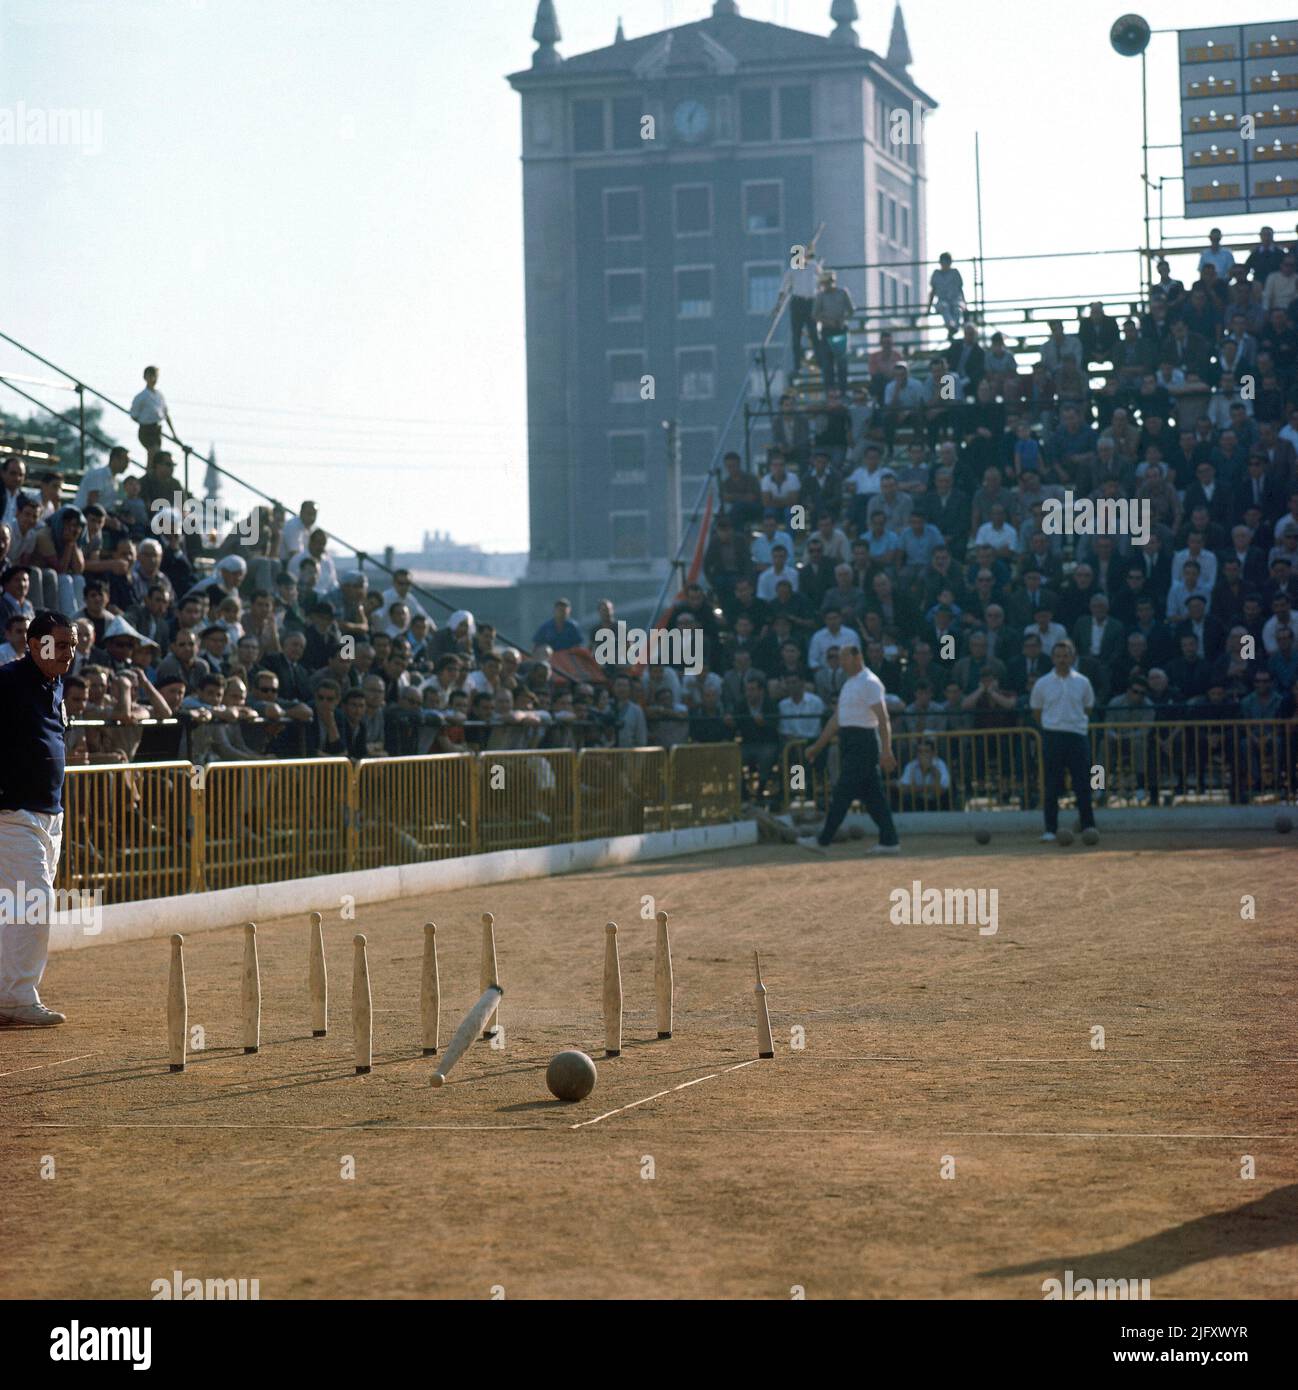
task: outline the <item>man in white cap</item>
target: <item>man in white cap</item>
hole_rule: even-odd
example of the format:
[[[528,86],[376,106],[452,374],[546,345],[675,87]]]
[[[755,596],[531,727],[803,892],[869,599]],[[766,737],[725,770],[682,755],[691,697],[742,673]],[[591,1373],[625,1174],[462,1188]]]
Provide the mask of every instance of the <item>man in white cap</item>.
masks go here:
[[[196,595],[205,599],[215,599],[216,603],[228,596],[239,597],[239,591],[247,572],[247,564],[240,555],[226,555],[219,560],[212,575],[193,586],[184,597]]]

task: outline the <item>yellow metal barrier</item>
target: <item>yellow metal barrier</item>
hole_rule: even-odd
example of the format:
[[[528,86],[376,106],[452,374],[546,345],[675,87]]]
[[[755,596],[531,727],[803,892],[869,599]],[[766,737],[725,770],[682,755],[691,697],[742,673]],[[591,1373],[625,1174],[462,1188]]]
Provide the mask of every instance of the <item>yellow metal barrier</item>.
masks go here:
[[[194,846],[202,844],[191,834],[190,817],[191,765],[179,762],[69,766],[63,792],[64,820],[63,854],[56,878],[56,888],[102,893],[103,904],[186,894],[198,886]]]
[[[1097,796],[1104,805],[1154,806],[1195,802],[1244,804],[1255,801],[1292,801],[1298,798],[1298,723],[1276,720],[1225,720],[1165,721],[1152,720],[1096,723],[1090,729],[1092,763],[1104,767],[1105,787]]]
[[[883,778],[894,810],[905,812],[933,810],[1028,809],[1040,806],[1044,789],[1040,732],[1035,727],[1017,726],[1003,728],[893,733],[892,745],[898,768]],[[781,764],[784,807],[797,817],[799,811],[825,812],[838,770],[836,748],[831,745],[813,765],[805,763],[805,741],[791,739],[782,749]]]
[[[507,751],[370,760],[308,759],[196,767],[180,762],[69,767],[65,787],[65,848],[55,884],[63,890],[100,891],[108,903],[501,850],[628,833],[720,823],[738,818],[744,781],[740,744],[682,744],[673,749]],[[1104,766],[1108,804],[1298,802],[1298,720],[1095,723],[1091,729],[1092,761]],[[1036,808],[1042,801],[1041,737],[1036,727],[894,734],[898,769],[886,779],[898,810]],[[797,789],[793,770],[803,766],[804,744],[790,740],[781,751],[784,810],[824,809],[837,760],[833,746]]]
[[[736,742],[706,744],[682,744],[671,748],[669,760],[670,828],[676,829],[715,824],[736,820],[740,817],[743,770],[741,745]]]
[[[574,839],[584,839],[651,832],[667,828],[668,776],[668,753],[662,748],[635,749],[585,749],[577,756],[576,824],[574,830]]]
[[[567,842],[573,839],[576,756],[574,750],[514,751],[484,751],[478,758],[478,799],[479,849],[483,852],[540,846]]]
[[[364,868],[413,863],[477,853],[477,797],[479,782],[476,759],[468,753],[363,760],[356,765],[357,829],[357,865]]]
[[[354,865],[354,772],[346,758],[318,758],[246,763],[215,762],[203,768],[197,784],[205,802],[206,822],[204,877],[209,890],[251,883],[266,883],[345,871]]]

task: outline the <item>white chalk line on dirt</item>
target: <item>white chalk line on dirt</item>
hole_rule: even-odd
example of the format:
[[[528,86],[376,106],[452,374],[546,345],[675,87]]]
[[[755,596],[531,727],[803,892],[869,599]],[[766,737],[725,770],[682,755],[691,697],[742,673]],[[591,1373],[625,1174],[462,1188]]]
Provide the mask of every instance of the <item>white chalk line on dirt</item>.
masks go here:
[[[663,1090],[585,1121],[578,1122],[570,1126],[571,1131],[597,1124],[603,1120],[647,1104],[652,1101],[752,1065],[760,1059],[753,1058],[744,1062],[732,1065],[721,1070]]]
[[[884,1055],[801,1056],[795,1064],[869,1061],[957,1065],[1046,1064],[1100,1065],[1127,1064],[1221,1066],[1253,1066],[1263,1062],[1284,1063],[1298,1062],[1298,1057],[1276,1056],[1268,1057],[1209,1059],[1174,1057],[1128,1057],[1096,1052],[1093,1056],[1049,1057],[1018,1057],[984,1058],[973,1055],[954,1057]]]
[[[568,1133],[724,1073],[713,1073],[578,1124],[561,1126],[549,1124],[455,1124],[433,1125],[372,1123],[350,1124],[321,1124],[206,1122],[26,1122],[17,1128],[25,1130],[47,1129],[212,1130],[319,1132],[454,1132],[523,1131],[559,1134]],[[972,1131],[845,1128],[818,1126],[786,1127],[743,1127],[714,1125],[698,1127],[671,1126],[671,1135],[727,1133],[827,1137],[863,1135],[890,1138],[965,1138],[1157,1140],[1265,1140],[1298,1138],[1298,1133],[1236,1133],[1084,1131]]]
[[[81,1054],[76,1056],[16,1069],[0,1073],[0,1077],[6,1077],[31,1071],[69,1064],[73,1062],[100,1055],[98,1052],[89,1054]]]

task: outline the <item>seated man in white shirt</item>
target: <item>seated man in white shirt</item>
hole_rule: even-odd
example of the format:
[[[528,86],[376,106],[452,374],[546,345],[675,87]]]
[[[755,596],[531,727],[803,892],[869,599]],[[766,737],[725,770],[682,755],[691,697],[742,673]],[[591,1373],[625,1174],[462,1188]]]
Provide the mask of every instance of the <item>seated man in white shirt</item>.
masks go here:
[[[788,509],[800,500],[800,483],[796,473],[789,473],[783,454],[778,450],[772,450],[770,456],[769,471],[760,483],[763,506],[778,511],[782,519],[787,519]]]
[[[317,529],[310,533],[305,551],[297,553],[289,560],[287,568],[295,577],[299,577],[303,561],[308,558],[314,560],[317,571],[315,590],[318,594],[330,594],[340,587],[334,560],[327,550],[328,536],[323,530]]]
[[[945,809],[949,807],[951,784],[949,769],[943,760],[937,756],[935,739],[926,738],[921,741],[916,757],[907,763],[899,779],[898,786],[905,789],[900,798],[901,804],[906,809]]]
[[[991,507],[990,519],[979,527],[975,535],[975,545],[991,545],[998,556],[1003,559],[1011,558],[1017,554],[1019,546],[1019,536],[1015,527],[1009,522],[1006,509],[1003,504],[997,503]]]
[[[406,605],[412,617],[419,615],[430,617],[413,589],[411,573],[408,569],[402,568],[393,572],[391,587],[385,590],[382,595],[385,610],[390,608],[393,603],[400,601]]]
[[[762,529],[752,540],[750,549],[751,561],[756,568],[764,568],[773,564],[773,550],[776,545],[783,545],[787,557],[792,557],[794,553],[794,543],[791,534],[786,530],[780,528],[778,514],[772,510],[767,510],[762,521]]]
[[[819,696],[812,691],[801,677],[793,675],[783,677],[781,683],[785,694],[778,703],[779,717],[779,731],[782,739],[812,741],[820,734],[825,707]]]
[[[315,502],[306,499],[302,504],[298,515],[288,519],[283,528],[280,546],[280,561],[287,561],[305,550],[309,535],[315,528],[318,513]]]
[[[827,653],[831,648],[839,650],[846,646],[853,646],[859,651],[863,650],[859,635],[852,629],[844,625],[842,609],[831,607],[824,611],[825,626],[817,631],[811,639],[808,651],[808,664],[813,673],[827,664]]]
[[[117,446],[110,451],[107,463],[87,470],[83,476],[74,500],[74,505],[83,512],[90,503],[97,503],[111,514],[118,499],[117,478],[126,472],[129,462],[129,453],[125,447]]]
[[[787,580],[791,585],[794,592],[798,591],[799,572],[788,563],[789,553],[784,543],[777,542],[771,546],[772,562],[770,567],[762,571],[757,580],[756,593],[758,598],[768,603],[774,601],[777,596],[776,586],[782,580]]]

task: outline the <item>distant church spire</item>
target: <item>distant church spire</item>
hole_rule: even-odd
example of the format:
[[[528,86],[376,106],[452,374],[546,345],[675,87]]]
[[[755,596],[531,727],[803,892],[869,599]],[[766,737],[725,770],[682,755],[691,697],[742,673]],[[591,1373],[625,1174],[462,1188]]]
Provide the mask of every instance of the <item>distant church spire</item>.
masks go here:
[[[562,60],[555,47],[562,37],[553,0],[539,0],[532,35],[538,46],[533,56],[532,68],[546,68],[558,66]]]
[[[625,36],[623,26],[622,17],[619,15],[614,41],[615,44],[621,43],[625,41]]]
[[[892,28],[886,59],[888,65],[903,71],[909,68],[913,61],[909,46],[907,33],[900,3],[897,3],[894,13]]]
[[[831,18],[836,22],[836,26],[830,36],[831,40],[838,43],[853,46],[859,46],[859,38],[852,26],[858,18],[858,11],[855,0],[834,0],[831,9]]]

